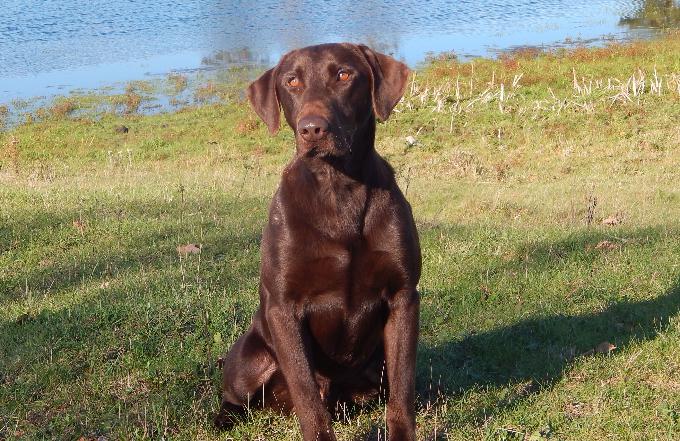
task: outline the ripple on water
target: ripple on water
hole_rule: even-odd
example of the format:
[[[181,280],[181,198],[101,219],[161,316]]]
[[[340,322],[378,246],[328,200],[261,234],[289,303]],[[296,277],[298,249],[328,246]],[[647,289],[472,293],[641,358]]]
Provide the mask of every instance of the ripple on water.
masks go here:
[[[90,88],[172,71],[211,68],[217,64],[211,54],[241,52],[247,47],[247,61],[269,63],[289,48],[327,41],[363,41],[397,55],[412,64],[422,61],[429,51],[454,51],[460,54],[483,55],[514,46],[552,44],[570,38],[587,40],[605,35],[621,38],[641,35],[631,21],[622,22],[622,18],[639,15],[655,5],[669,3],[659,0],[575,0],[568,2],[553,0],[520,0],[511,2],[495,0],[417,2],[402,0],[388,2],[371,0],[347,3],[339,7],[337,2],[299,0],[295,2],[264,0],[257,2],[226,2],[203,0],[155,0],[120,2],[97,0],[76,0],[53,2],[38,0],[4,0],[0,17],[0,101],[51,93],[50,87],[59,84],[69,88]],[[244,56],[227,57],[229,63],[243,62]],[[676,0],[672,6],[677,10],[679,6]]]

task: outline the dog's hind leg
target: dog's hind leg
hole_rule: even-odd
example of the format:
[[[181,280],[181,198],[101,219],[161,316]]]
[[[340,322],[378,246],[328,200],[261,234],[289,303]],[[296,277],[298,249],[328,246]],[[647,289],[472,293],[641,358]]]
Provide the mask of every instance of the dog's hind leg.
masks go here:
[[[219,412],[214,418],[215,426],[226,429],[237,423],[246,412],[251,405],[259,407],[265,405],[264,401],[265,389],[270,389],[268,383],[277,371],[277,365],[260,335],[252,328],[239,338],[225,357],[223,365],[221,403]]]

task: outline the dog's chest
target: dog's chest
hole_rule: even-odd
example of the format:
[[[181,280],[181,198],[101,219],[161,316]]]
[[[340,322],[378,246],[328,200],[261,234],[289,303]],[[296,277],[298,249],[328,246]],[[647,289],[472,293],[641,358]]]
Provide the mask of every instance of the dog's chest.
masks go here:
[[[338,297],[332,296],[323,300],[322,296],[307,309],[307,322],[316,352],[340,365],[350,366],[363,363],[364,356],[372,354],[381,341],[386,317],[386,306],[378,297],[365,298],[358,307],[352,307],[339,301]]]
[[[386,192],[368,189],[343,178],[324,184],[322,179],[316,177],[305,182],[308,186],[303,189],[299,187],[302,179],[285,181],[275,197],[266,234],[268,243],[274,244],[272,248],[264,247],[273,258],[264,259],[273,264],[264,268],[264,274],[277,276],[280,291],[291,302],[304,307],[304,315],[318,352],[339,365],[347,366],[361,363],[362,358],[373,353],[381,341],[387,314],[387,301],[392,293],[403,284],[403,260],[399,240],[390,223],[374,220],[389,218],[390,210],[375,208],[386,206]],[[367,216],[373,219],[368,229]],[[295,185],[298,191],[290,190]]]
[[[311,269],[305,289],[305,315],[314,340],[324,354],[338,363],[348,365],[358,362],[358,354],[370,354],[381,340],[387,311],[386,302],[390,290],[391,280],[390,275],[396,272],[392,259],[382,251],[363,249],[355,250],[336,251],[334,255],[308,262]]]

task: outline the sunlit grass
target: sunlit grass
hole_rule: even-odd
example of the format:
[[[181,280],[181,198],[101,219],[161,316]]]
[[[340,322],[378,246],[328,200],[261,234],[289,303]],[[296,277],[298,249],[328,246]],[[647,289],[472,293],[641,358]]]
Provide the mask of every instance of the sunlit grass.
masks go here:
[[[395,114],[378,128],[377,148],[393,165],[415,213],[423,247],[422,314],[417,383],[419,439],[457,440],[604,439],[676,439],[680,433],[680,347],[678,313],[680,306],[680,90],[680,39],[672,36],[655,42],[542,54],[526,50],[497,59],[460,63],[449,58],[417,69]],[[0,133],[0,438],[216,439],[207,417],[216,409],[219,377],[215,361],[248,325],[257,303],[259,237],[280,171],[293,152],[293,139],[288,129],[271,138],[237,91],[217,82],[200,89],[171,78],[172,89],[203,96],[211,104],[186,106],[176,113],[147,116],[123,109],[81,113],[85,101],[57,101],[43,117]],[[224,439],[298,439],[296,419],[254,411],[243,424],[220,436]],[[337,410],[339,439],[384,439],[384,402],[359,409]],[[200,244],[200,254],[178,255],[178,245]],[[608,354],[596,349],[605,341],[617,347]],[[137,84],[128,92],[145,94],[148,86]]]

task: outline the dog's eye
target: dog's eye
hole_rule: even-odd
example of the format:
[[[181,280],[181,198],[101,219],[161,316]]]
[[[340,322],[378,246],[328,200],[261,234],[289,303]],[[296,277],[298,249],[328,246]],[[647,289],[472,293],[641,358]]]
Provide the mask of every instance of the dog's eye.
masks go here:
[[[301,86],[301,84],[300,80],[296,77],[291,77],[291,78],[287,80],[287,82],[288,86],[293,87],[297,87]]]
[[[337,75],[338,80],[344,82],[349,80],[351,75],[350,74],[350,73],[344,70],[340,70],[338,73],[338,77]]]

